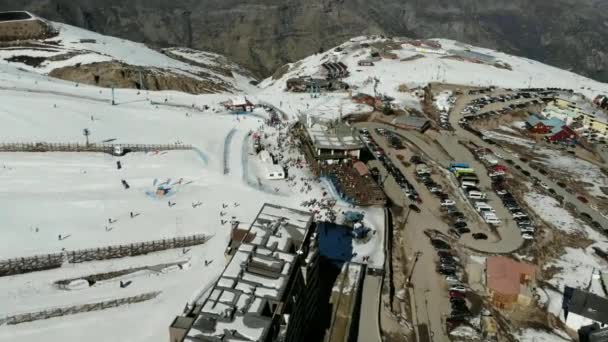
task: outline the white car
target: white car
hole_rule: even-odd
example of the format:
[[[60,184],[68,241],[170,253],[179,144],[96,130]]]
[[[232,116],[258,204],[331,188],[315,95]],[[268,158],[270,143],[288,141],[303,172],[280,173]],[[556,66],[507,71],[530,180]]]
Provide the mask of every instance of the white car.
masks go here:
[[[528,233],[523,233],[522,236],[523,239],[526,240],[534,240],[534,236]]]
[[[550,189],[549,188],[549,187],[546,183],[542,182],[538,185],[540,185],[540,187],[546,190]]]
[[[594,204],[591,204],[589,205],[592,210],[597,211],[598,211],[598,207]]]
[[[456,277],[451,275],[447,275],[446,278],[445,278],[448,283],[453,284],[460,284],[460,280]]]
[[[501,154],[494,152],[494,154],[497,158],[501,159],[505,159],[504,158]]]
[[[455,285],[450,286],[449,291],[466,292],[467,292],[467,288],[462,285],[457,284]]]
[[[455,206],[455,202],[453,200],[447,199],[441,202],[441,206],[446,207],[448,207]]]
[[[522,226],[524,227],[520,227],[520,231],[523,233],[533,233],[535,232],[535,228],[531,226]]]
[[[528,217],[528,215],[522,212],[516,212],[512,214],[513,218],[519,218]]]

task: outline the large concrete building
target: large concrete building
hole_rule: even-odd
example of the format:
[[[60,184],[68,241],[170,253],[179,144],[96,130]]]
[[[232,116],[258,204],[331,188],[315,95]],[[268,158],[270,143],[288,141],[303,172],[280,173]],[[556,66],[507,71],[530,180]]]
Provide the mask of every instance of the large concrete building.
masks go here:
[[[34,39],[42,39],[51,36],[53,32],[51,25],[44,20],[28,12],[22,11],[15,11],[11,12],[0,12],[0,41],[8,41]]]
[[[195,341],[215,342],[226,341],[303,341],[307,327],[307,322],[315,313],[314,308],[308,305],[309,291],[304,291],[311,279],[310,274],[316,274],[314,239],[311,239],[314,229],[311,213],[269,204],[265,204],[247,230],[235,222],[231,241],[227,249],[229,261],[221,276],[209,291],[183,315],[176,318],[170,326],[170,342]]]

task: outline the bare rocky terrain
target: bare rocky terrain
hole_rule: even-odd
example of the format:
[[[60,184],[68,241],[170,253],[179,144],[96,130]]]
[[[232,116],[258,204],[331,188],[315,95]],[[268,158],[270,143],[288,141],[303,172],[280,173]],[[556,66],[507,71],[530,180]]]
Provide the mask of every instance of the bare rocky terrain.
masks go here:
[[[108,35],[112,35],[146,43],[156,47],[183,46],[220,53],[256,72],[258,77],[267,76],[283,64],[334,46],[353,36],[364,34],[383,34],[391,36],[436,37],[448,38],[531,58],[603,81],[608,81],[608,47],[602,42],[608,31],[608,2],[599,0],[567,0],[511,1],[429,0],[425,1],[401,0],[204,0],[145,1],[93,0],[0,0],[0,10],[30,10],[48,19],[68,23]]]

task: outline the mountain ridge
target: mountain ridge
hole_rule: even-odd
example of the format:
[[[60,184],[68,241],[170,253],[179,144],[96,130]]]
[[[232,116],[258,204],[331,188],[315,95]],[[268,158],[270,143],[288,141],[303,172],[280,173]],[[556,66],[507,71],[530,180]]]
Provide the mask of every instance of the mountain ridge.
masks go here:
[[[282,65],[336,45],[354,36],[370,34],[383,34],[389,36],[407,36],[413,38],[447,38],[530,58],[565,69],[569,69],[598,80],[608,81],[608,47],[601,42],[608,33],[608,4],[600,0],[510,1],[496,1],[477,3],[466,0],[445,1],[441,0],[413,1],[381,0],[311,0],[307,1],[287,0],[202,0],[176,0],[171,2],[135,0],[127,2],[115,0],[98,1],[88,0],[26,0],[16,3],[10,0],[0,0],[0,10],[30,10],[44,17],[89,29],[104,34],[146,43],[156,47],[183,46],[219,53],[256,72],[258,77],[268,76]]]

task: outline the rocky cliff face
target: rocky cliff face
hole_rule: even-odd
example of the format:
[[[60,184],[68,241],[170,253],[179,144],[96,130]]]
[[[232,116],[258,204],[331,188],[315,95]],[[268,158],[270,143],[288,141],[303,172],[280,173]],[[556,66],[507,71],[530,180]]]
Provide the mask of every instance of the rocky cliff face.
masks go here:
[[[445,37],[539,60],[558,67],[575,71],[599,80],[608,81],[608,45],[602,42],[608,33],[608,2],[601,0],[513,0],[509,1],[439,0],[185,0],[129,0],[21,0],[0,0],[0,10],[26,9],[50,19],[65,22],[106,34],[143,42],[156,46],[185,46],[222,53],[253,70],[260,76],[267,76],[283,64],[334,46],[355,35],[370,34],[417,37]]]

